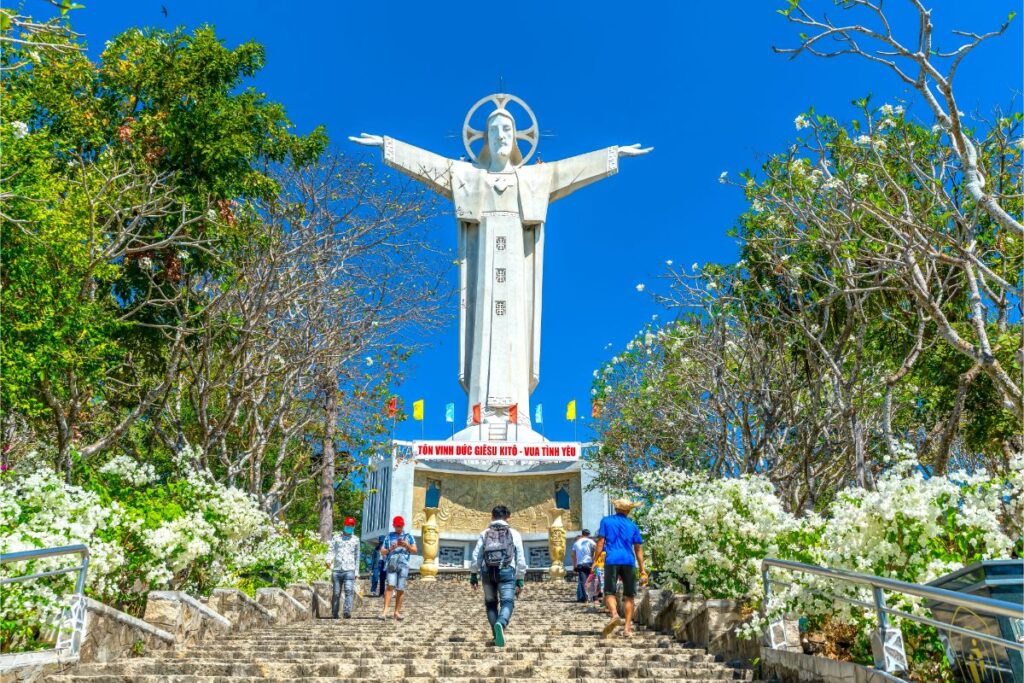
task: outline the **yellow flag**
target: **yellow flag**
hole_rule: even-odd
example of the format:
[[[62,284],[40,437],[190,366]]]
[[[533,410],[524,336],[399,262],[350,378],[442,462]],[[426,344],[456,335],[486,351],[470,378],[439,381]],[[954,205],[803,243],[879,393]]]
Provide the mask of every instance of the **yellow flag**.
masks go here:
[[[418,421],[422,421],[424,416],[424,400],[420,399],[413,403],[413,418]]]
[[[566,415],[566,419],[571,421],[576,419],[576,403],[575,398],[568,403],[567,408]]]

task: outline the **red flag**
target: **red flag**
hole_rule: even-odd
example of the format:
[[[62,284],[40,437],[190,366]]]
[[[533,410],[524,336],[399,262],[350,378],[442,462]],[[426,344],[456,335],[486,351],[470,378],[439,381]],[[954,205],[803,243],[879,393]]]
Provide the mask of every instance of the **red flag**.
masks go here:
[[[473,420],[474,424],[481,424],[481,404],[475,404],[472,409],[473,413]]]
[[[393,397],[388,400],[387,405],[387,412],[389,418],[395,418],[397,414],[397,397]]]
[[[513,404],[509,410],[509,421],[513,423],[518,423],[518,404]]]

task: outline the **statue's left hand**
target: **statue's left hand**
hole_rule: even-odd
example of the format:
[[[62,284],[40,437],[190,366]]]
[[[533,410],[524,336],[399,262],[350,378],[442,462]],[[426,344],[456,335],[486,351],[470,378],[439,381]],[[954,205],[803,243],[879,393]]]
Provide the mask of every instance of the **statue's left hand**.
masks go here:
[[[631,157],[644,155],[652,151],[653,147],[642,148],[640,144],[638,143],[626,146],[620,146],[618,149],[618,155],[621,157]]]
[[[365,133],[360,133],[360,136],[349,136],[349,140],[358,144],[366,146],[378,147],[383,146],[384,140],[382,136],[371,134]]]

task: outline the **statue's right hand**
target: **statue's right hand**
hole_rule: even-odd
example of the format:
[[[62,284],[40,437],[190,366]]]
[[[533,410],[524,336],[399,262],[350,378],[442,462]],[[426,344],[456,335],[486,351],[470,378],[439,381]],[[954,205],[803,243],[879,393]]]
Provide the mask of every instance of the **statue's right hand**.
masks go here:
[[[383,145],[384,139],[382,136],[374,135],[363,132],[358,137],[354,136],[349,136],[349,140],[361,145],[375,147],[379,147]]]

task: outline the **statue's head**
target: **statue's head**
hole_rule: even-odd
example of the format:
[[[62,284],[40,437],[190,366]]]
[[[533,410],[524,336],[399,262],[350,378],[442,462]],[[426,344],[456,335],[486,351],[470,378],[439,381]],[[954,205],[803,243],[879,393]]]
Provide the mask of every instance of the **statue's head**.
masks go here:
[[[502,164],[507,161],[517,164],[521,163],[522,156],[517,144],[515,119],[507,109],[497,109],[488,116],[486,123],[486,143],[478,159],[481,166],[487,166],[494,160]]]

